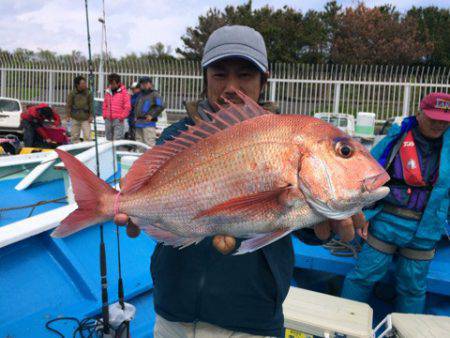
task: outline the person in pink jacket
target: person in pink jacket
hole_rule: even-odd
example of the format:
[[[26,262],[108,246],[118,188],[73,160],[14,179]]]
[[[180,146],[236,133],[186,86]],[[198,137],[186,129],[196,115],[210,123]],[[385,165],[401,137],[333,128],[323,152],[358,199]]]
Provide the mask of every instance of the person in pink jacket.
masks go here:
[[[105,132],[107,140],[116,140],[124,138],[124,121],[128,116],[131,108],[130,97],[125,86],[121,82],[120,76],[116,73],[108,74],[108,80],[109,86],[106,90],[103,105],[103,117],[105,121]]]

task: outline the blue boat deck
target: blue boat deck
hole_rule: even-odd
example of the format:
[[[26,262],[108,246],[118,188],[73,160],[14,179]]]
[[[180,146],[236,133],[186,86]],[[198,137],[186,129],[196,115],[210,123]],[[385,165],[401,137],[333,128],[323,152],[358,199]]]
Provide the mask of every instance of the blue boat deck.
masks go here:
[[[355,262],[354,258],[334,256],[328,250],[320,246],[312,246],[306,245],[297,240],[294,241],[295,259],[295,263],[296,267],[312,270],[322,271],[344,276],[351,270]],[[430,270],[427,277],[428,291],[434,293],[442,295],[450,296],[450,243],[446,238],[439,243],[436,251],[436,255],[430,266]],[[387,278],[383,281],[391,282],[391,278]],[[392,272],[394,267],[392,266]]]
[[[57,336],[45,329],[45,323],[54,318],[71,316],[80,319],[99,314],[101,304],[98,254],[99,250],[99,227],[93,227],[64,239],[54,239],[46,232],[0,249],[0,336],[23,337],[48,337]],[[152,285],[149,271],[150,257],[155,245],[154,241],[144,235],[132,240],[126,236],[124,229],[120,229],[120,239],[126,299],[137,307],[137,314],[131,325],[131,336],[136,337],[152,337],[152,331],[155,315],[153,310]],[[353,266],[355,259],[331,255],[329,251],[321,247],[304,245],[294,238],[296,267],[301,268],[297,273],[311,289],[317,289],[316,282],[312,276],[314,272],[329,274],[335,276],[344,276]],[[450,243],[446,240],[440,243],[436,257],[432,263],[427,281],[430,292],[427,311],[435,314],[450,315]],[[19,192],[13,189],[19,180],[0,181],[0,207],[5,208],[31,204],[64,196],[63,180],[59,180],[35,185],[24,191]],[[107,251],[107,259],[110,303],[117,301],[117,255],[116,226],[110,222],[105,224],[105,240]],[[21,209],[0,213],[0,227],[15,221],[29,217],[30,209]],[[71,335],[75,327],[73,322],[56,322],[52,326],[67,336]],[[60,203],[51,203],[35,207],[34,215],[65,205]],[[377,321],[390,309],[373,302]],[[386,278],[386,283],[391,283],[391,278]]]
[[[295,263],[295,267],[302,270],[295,274],[300,281],[300,286],[315,291],[339,295],[343,280],[354,265],[355,261],[354,257],[341,257],[330,254],[330,251],[320,246],[312,246],[302,243],[298,240],[294,238]],[[428,289],[425,313],[444,316],[450,316],[450,241],[446,238],[440,241],[437,248],[435,257],[430,266],[430,270],[427,277],[427,285]],[[373,295],[368,304],[374,309],[374,325],[381,321],[386,315],[394,311],[393,302],[395,293],[395,283],[394,279],[395,267],[395,258],[389,273],[381,282],[388,287],[383,289],[383,292],[388,295],[387,299],[381,299]],[[317,284],[313,279],[318,279]],[[327,283],[322,283],[324,279]],[[327,284],[332,284],[332,288]]]
[[[75,317],[79,319],[99,314],[101,305],[100,292],[99,262],[98,258],[99,246],[99,227],[93,227],[64,239],[54,239],[46,232],[0,249],[0,337],[47,337],[56,336],[45,328],[45,322],[58,317]],[[131,327],[131,336],[136,337],[151,337],[154,318],[151,292],[152,284],[149,272],[150,256],[156,243],[147,236],[141,236],[136,239],[131,239],[126,236],[125,229],[120,229],[120,238],[122,266],[126,299],[137,307],[137,315]],[[37,184],[22,192],[13,189],[19,180],[0,181],[0,201],[1,209],[30,204],[65,196],[63,181],[59,180],[43,184]],[[116,227],[110,222],[104,225],[105,240],[107,251],[107,260],[110,304],[117,301],[117,281],[118,277]],[[30,209],[21,209],[0,213],[0,227],[15,221],[29,217]],[[68,321],[51,324],[65,335],[70,336],[75,327],[73,322]],[[60,203],[52,203],[39,206],[34,210],[33,215],[65,205]]]

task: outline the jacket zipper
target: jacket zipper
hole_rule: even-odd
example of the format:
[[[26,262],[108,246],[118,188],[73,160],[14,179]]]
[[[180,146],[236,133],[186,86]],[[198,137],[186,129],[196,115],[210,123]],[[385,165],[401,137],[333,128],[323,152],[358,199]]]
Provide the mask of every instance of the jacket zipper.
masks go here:
[[[206,274],[209,267],[212,261],[214,255],[210,255],[210,256],[207,263],[203,268],[201,276],[198,285],[197,297],[196,301],[195,312],[195,316],[194,323],[200,322],[199,315],[201,308],[201,304],[204,286],[205,284]],[[212,244],[212,242],[209,248],[208,246],[209,249],[213,249]]]
[[[204,269],[201,277],[199,283],[199,288],[198,288],[196,304],[195,311],[195,318],[194,323],[200,322],[199,321],[199,314],[201,306],[202,297],[204,284],[205,280],[206,269]]]

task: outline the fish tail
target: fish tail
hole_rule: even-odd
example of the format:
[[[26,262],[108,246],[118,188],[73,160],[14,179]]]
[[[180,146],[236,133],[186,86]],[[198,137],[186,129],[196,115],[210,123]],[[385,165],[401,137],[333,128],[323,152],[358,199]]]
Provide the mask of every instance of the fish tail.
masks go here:
[[[69,173],[72,185],[76,203],[77,202],[78,208],[66,217],[56,229],[52,232],[51,236],[58,238],[65,237],[90,226],[96,224],[109,220],[114,216],[114,210],[113,205],[116,199],[118,192],[97,176],[75,157],[64,151],[56,149],[56,151]]]

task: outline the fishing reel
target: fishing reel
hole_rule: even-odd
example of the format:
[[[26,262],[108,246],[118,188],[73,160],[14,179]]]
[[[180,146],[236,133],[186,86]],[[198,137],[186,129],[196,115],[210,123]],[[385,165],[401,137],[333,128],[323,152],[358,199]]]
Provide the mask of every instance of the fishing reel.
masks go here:
[[[95,330],[98,336],[104,338],[126,338],[130,337],[130,323],[134,318],[136,312],[136,308],[132,304],[116,302],[116,303],[109,305],[109,323],[107,327],[104,326],[102,321],[97,321],[97,326]]]
[[[118,302],[108,306],[109,316],[109,321],[104,325],[103,318],[93,317],[89,317],[82,320],[72,317],[61,317],[50,320],[45,325],[48,330],[56,334],[60,337],[64,338],[65,336],[61,331],[57,330],[53,324],[59,322],[75,322],[75,327],[72,336],[77,337],[122,338],[130,338],[130,322],[135,318],[136,308],[131,304]]]

